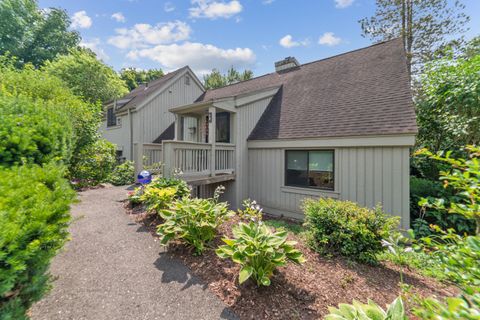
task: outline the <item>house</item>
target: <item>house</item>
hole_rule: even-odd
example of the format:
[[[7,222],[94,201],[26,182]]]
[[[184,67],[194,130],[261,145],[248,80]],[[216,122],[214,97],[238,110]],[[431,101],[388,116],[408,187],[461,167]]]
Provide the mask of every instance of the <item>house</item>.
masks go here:
[[[414,144],[417,129],[405,53],[401,40],[396,39],[310,63],[299,64],[295,58],[290,57],[275,64],[275,72],[246,81],[204,92],[192,103],[170,108],[175,117],[173,140],[162,139],[161,149],[165,175],[171,175],[174,169],[181,169],[184,177],[200,195],[208,196],[219,183],[226,186],[225,198],[233,208],[239,207],[245,198],[255,199],[269,213],[302,219],[301,202],[306,197],[325,197],[354,201],[364,206],[372,207],[381,203],[386,212],[402,217],[401,227],[409,227],[409,150]]]
[[[186,66],[148,83],[142,84],[120,99],[112,101],[104,105],[104,118],[100,130],[103,137],[117,146],[117,156],[129,160],[133,160],[134,147],[135,143],[146,144],[160,142],[159,136],[169,128],[172,133],[170,139],[173,139],[173,125],[175,117],[168,109],[172,107],[192,103],[205,91],[202,84],[190,68]],[[150,163],[161,160],[158,154],[151,153]]]

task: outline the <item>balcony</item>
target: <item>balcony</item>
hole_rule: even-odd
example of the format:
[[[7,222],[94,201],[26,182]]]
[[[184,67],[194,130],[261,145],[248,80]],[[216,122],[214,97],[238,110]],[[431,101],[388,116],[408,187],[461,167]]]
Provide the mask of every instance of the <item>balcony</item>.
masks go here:
[[[166,177],[172,176],[175,170],[180,170],[182,173],[182,178],[192,185],[201,185],[221,182],[235,179],[235,144],[219,143],[212,144],[206,143],[179,141],[165,141],[161,144],[135,144],[134,148],[135,152],[136,173],[140,171],[145,167],[149,169],[154,173],[160,173],[160,169]],[[158,165],[159,159],[162,165]],[[156,166],[159,170],[154,170]],[[140,168],[138,163],[142,164]]]

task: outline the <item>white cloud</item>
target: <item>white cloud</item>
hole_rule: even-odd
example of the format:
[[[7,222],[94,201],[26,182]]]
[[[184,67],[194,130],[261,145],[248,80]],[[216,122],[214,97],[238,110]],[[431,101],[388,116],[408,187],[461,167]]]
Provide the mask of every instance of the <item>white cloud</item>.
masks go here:
[[[124,16],[121,12],[117,12],[113,14],[112,13],[111,18],[117,21],[118,22],[126,22],[126,18]]]
[[[322,45],[333,46],[340,44],[341,42],[342,41],[340,37],[335,36],[333,32],[326,32],[320,37],[318,43]]]
[[[186,40],[190,37],[191,29],[189,25],[180,21],[172,21],[174,22],[163,23],[153,26],[149,24],[137,24],[131,29],[124,28],[116,29],[117,35],[113,36],[108,39],[108,43],[122,49],[133,48],[144,48],[152,45],[165,44]]]
[[[171,12],[175,10],[175,6],[170,2],[166,2],[164,5],[164,11],[167,12]]]
[[[227,2],[210,0],[192,0],[191,2],[194,6],[189,9],[190,17],[195,18],[206,18],[210,19],[223,18],[229,18],[241,12],[243,8],[241,4],[238,0],[228,1]]]
[[[275,0],[263,0],[262,3],[266,5],[272,4]]]
[[[82,10],[75,13],[72,17],[72,25],[71,23],[72,28],[77,29],[87,29],[91,27],[92,23],[92,19],[87,15],[86,11]]]
[[[309,44],[309,43],[308,39],[307,39],[300,41],[294,41],[292,36],[288,34],[279,40],[279,44],[284,47],[286,48],[290,48],[300,46],[305,46]]]
[[[354,0],[335,0],[336,6],[336,8],[344,8],[348,7],[353,4]]]
[[[110,58],[106,53],[102,47],[101,49],[101,42],[99,38],[93,38],[93,39],[89,41],[87,40],[83,40],[80,42],[80,46],[87,48],[93,51],[97,56],[97,57],[105,62],[109,60]]]
[[[251,49],[247,48],[224,49],[208,44],[186,42],[182,44],[158,45],[151,48],[135,50],[130,51],[127,55],[128,59],[136,60],[142,58],[147,58],[157,62],[167,69],[175,69],[183,66],[188,65],[198,73],[202,75],[208,73],[214,68],[221,70],[225,70],[232,66],[238,68],[244,68],[253,65],[256,58],[254,53]]]

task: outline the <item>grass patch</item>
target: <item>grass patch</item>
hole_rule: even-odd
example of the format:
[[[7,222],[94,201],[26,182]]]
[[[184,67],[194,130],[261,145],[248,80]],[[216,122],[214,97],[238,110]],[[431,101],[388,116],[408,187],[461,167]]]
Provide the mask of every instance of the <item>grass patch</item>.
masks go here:
[[[271,219],[273,220],[264,220],[264,222],[267,226],[275,228],[284,228],[288,231],[296,235],[303,233],[305,231],[304,227],[300,224],[299,223],[289,222],[281,220],[277,220]]]
[[[418,252],[414,251],[412,252],[408,252],[402,253],[407,257],[405,266],[425,276],[435,278],[441,281],[446,280],[446,276],[444,274],[444,270],[439,267],[438,263],[435,258],[428,254],[424,252]],[[377,255],[378,261],[389,261],[395,264],[399,265],[395,257],[392,253],[387,250]]]

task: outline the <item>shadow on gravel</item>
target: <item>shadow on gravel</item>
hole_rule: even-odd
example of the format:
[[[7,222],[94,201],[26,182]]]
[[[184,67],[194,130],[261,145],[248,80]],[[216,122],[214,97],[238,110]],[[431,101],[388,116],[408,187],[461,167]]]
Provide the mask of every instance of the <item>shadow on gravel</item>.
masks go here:
[[[162,253],[158,259],[154,263],[155,267],[162,272],[162,282],[165,283],[176,282],[184,285],[181,290],[189,289],[189,287],[197,285],[201,287],[203,290],[207,289],[207,285],[203,283],[196,277],[191,274],[188,268],[167,253]]]

